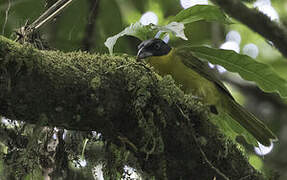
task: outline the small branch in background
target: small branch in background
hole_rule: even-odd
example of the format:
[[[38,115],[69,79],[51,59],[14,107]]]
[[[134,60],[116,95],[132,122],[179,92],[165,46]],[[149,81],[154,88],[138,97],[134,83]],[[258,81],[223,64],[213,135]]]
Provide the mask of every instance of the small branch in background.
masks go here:
[[[58,0],[45,0],[44,6],[45,10],[46,10],[55,4]]]
[[[213,2],[219,6],[228,14],[232,17],[236,19],[247,26],[254,31],[258,33],[268,40],[272,41],[272,42],[277,49],[281,52],[283,56],[287,57],[287,30],[283,27],[281,26],[277,23],[273,21],[267,16],[255,9],[251,9],[247,7],[239,0],[212,0]]]
[[[93,44],[95,44],[93,37],[94,37],[95,27],[96,18],[97,14],[98,0],[90,0],[88,1],[90,9],[89,12],[88,21],[86,27],[84,36],[83,41],[83,50],[88,51],[93,47]]]
[[[2,29],[2,35],[4,35],[6,25],[8,20],[8,16],[11,5],[11,2],[12,1],[8,0],[8,4],[7,8],[5,12],[5,19]]]
[[[28,26],[32,29],[37,29],[44,24],[52,19],[57,15],[66,7],[73,1],[71,0],[60,0],[58,1],[44,12],[43,14],[30,25]]]
[[[24,39],[34,32],[43,25],[51,20],[61,12],[65,8],[69,5],[70,5],[73,0],[59,0],[49,8],[38,18],[32,23],[30,25],[26,25],[18,29],[17,33],[18,36],[16,40],[17,41]]]

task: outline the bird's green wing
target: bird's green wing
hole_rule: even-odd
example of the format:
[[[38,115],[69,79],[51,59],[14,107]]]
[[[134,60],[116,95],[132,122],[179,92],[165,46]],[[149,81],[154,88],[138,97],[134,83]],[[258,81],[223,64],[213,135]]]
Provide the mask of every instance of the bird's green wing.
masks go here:
[[[216,73],[209,67],[207,62],[204,62],[200,60],[193,56],[191,52],[188,48],[189,47],[183,47],[175,50],[176,54],[176,55],[180,56],[180,58],[185,65],[198,73],[204,77],[217,85],[217,87],[224,91],[227,94],[233,99],[234,99],[228,90],[225,86],[220,80],[217,73]]]
[[[217,87],[221,90],[227,95],[225,100],[223,99],[225,103],[227,110],[226,112],[230,115],[233,120],[237,121],[237,123],[232,121],[228,120],[229,125],[225,124],[231,129],[232,133],[239,134],[244,136],[248,142],[256,146],[257,146],[256,141],[250,137],[249,133],[258,141],[262,144],[267,146],[270,145],[270,140],[276,141],[277,138],[269,128],[238,104],[224,85],[219,79],[215,72],[210,69],[207,63],[202,61],[198,59],[192,55],[191,50],[190,52],[187,46],[186,48],[180,48],[175,51],[185,65],[198,73],[207,79],[216,84]],[[216,123],[218,125],[223,129],[225,128],[220,124],[220,120],[217,120]],[[238,122],[245,130],[239,127],[238,128]]]

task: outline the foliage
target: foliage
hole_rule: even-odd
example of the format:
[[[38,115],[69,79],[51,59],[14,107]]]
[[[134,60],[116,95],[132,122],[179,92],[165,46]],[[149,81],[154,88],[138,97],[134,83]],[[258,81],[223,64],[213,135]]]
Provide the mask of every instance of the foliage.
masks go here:
[[[207,21],[217,21],[223,23],[230,24],[231,22],[227,17],[220,9],[220,8],[216,6],[202,5],[197,5],[190,8],[188,8],[179,12],[176,16],[171,18],[170,21],[181,22],[184,24],[187,24],[202,20]]]
[[[264,91],[269,92],[275,92],[279,93],[282,97],[287,98],[287,81],[276,74],[272,68],[266,64],[260,63],[256,61],[250,57],[246,55],[242,55],[230,50],[216,49],[211,48],[203,46],[198,46],[196,47],[188,47],[188,50],[192,51],[194,56],[202,60],[208,61],[214,64],[218,64],[224,67],[229,71],[238,73],[240,76],[246,80],[253,81]]]
[[[130,36],[134,36],[142,40],[145,40],[151,38],[158,32],[167,32],[173,34],[178,37],[183,38],[181,39],[187,40],[183,32],[184,26],[182,23],[172,22],[165,26],[158,26],[151,24],[147,26],[145,26],[138,22],[135,22],[137,23],[131,25],[123,30],[123,31],[119,33],[114,36],[110,37],[106,40],[105,45],[109,50],[110,54],[114,53],[113,52],[113,48],[118,38],[124,36],[128,35]]]
[[[211,62],[211,63],[220,65],[232,72],[238,73],[243,79],[255,82],[263,91],[270,92],[278,92],[282,97],[287,98],[287,81],[276,74],[271,67],[265,64],[257,62],[250,57],[245,55],[242,55],[230,50],[215,49],[203,46],[190,46],[185,48],[187,51],[191,51],[193,55],[201,60]],[[143,40],[151,38],[155,31],[172,32],[170,33],[187,41],[187,39],[183,32],[185,24],[188,24],[203,20],[208,21],[216,21],[222,23],[230,23],[226,16],[222,13],[218,7],[206,5],[198,5],[181,11],[174,17],[170,19],[171,23],[166,26],[158,26],[151,24],[147,26],[143,25],[138,22],[116,35],[107,39],[105,44],[109,49],[110,53],[112,53],[113,46],[118,38],[127,35],[131,35]],[[223,115],[219,117],[215,117],[213,122],[220,127],[222,131],[234,140],[238,134],[244,136],[247,142],[255,146],[258,146],[256,139],[237,123],[231,119],[231,117]],[[174,23],[173,28],[165,28]]]
[[[63,51],[71,51],[77,49],[87,50],[93,52],[106,53],[108,50],[111,54],[115,48],[118,52],[130,53],[135,55],[137,39],[144,40],[154,37],[160,31],[160,38],[164,38],[167,34],[171,36],[171,43],[176,44],[188,44],[188,47],[193,53],[199,59],[223,66],[229,71],[237,73],[246,80],[255,82],[264,92],[278,92],[282,98],[287,97],[287,84],[285,79],[287,76],[287,65],[286,60],[282,61],[282,57],[260,37],[238,23],[232,25],[229,18],[216,6],[206,5],[199,5],[183,10],[180,9],[178,2],[162,0],[156,2],[152,1],[113,0],[107,1],[101,0],[96,7],[91,7],[90,1],[78,1],[74,2],[67,10],[55,18],[54,21],[41,28],[40,32],[45,40],[40,40],[49,42],[49,46],[53,49],[59,49]],[[12,37],[13,31],[23,25],[28,18],[30,23],[47,8],[45,6],[46,1],[27,0],[22,2],[15,2],[11,1],[11,9],[8,9],[8,3],[5,1],[0,2],[0,7],[1,17],[5,17],[0,19],[1,34]],[[242,44],[252,42],[256,43],[261,48],[266,48],[269,50],[261,53],[256,61],[245,55],[239,54],[231,51],[216,49],[204,46],[194,46],[194,44],[198,45],[207,44],[214,44],[213,40],[210,36],[212,27],[219,24],[220,29],[236,29],[243,34],[242,39]],[[98,142],[90,141],[94,137],[78,132],[69,132],[70,140],[65,140],[66,145],[65,149],[69,156],[68,161],[73,163],[73,160],[79,161],[79,156],[84,152],[88,154],[90,159],[89,166],[95,165],[99,164],[98,157],[91,158],[95,149],[100,153],[99,149],[103,147],[102,141]],[[227,135],[234,139],[239,134],[243,135],[249,143],[256,144],[246,131],[230,121],[224,121],[224,117],[216,117],[220,119],[214,123],[219,125]],[[159,25],[152,24],[145,26],[139,23],[138,21],[142,13],[151,9],[159,15]],[[30,149],[19,149],[13,152],[17,155],[23,155],[24,161],[35,152]],[[39,145],[35,140],[46,142],[48,140],[31,132],[28,137],[37,137],[30,143],[31,147],[35,147]],[[27,173],[26,179],[32,177],[33,172],[37,177],[41,175],[39,168],[35,168],[35,172],[27,171],[20,175]],[[11,149],[7,150],[6,142],[1,141],[1,147],[3,147],[2,155],[12,154]],[[33,169],[32,165],[39,165],[33,157],[30,162],[26,164],[25,168]],[[83,43],[85,37],[91,41],[91,45],[88,50],[84,48]],[[281,9],[281,17],[286,16],[285,10],[282,8],[280,3],[275,2],[277,7]],[[88,136],[89,141],[84,149],[81,145],[83,141]],[[94,28],[91,33],[88,26],[92,24]],[[215,44],[221,42],[224,38],[219,38]],[[5,163],[1,161],[1,173]],[[40,145],[35,151],[40,154]],[[76,174],[76,170],[70,167],[68,168]],[[27,134],[22,134],[17,134],[26,138]],[[92,14],[93,8],[96,9],[96,13]],[[117,39],[124,36],[130,36],[126,38]],[[18,140],[12,138],[10,142]],[[17,162],[23,159],[19,159],[15,158]],[[7,22],[5,13],[7,12]],[[113,36],[116,32],[121,32]],[[124,31],[120,31],[125,27]],[[115,169],[107,169],[111,171]],[[37,132],[40,134],[44,132]],[[269,66],[270,64],[274,69]]]

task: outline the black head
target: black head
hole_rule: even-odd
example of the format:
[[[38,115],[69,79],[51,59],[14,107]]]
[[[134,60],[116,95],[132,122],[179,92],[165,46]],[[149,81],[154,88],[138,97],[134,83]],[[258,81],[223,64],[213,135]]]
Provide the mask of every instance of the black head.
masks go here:
[[[143,41],[138,47],[137,59],[143,59],[147,57],[154,56],[160,56],[165,55],[169,53],[171,49],[171,47],[163,41],[164,40],[153,38],[155,39],[151,39]]]

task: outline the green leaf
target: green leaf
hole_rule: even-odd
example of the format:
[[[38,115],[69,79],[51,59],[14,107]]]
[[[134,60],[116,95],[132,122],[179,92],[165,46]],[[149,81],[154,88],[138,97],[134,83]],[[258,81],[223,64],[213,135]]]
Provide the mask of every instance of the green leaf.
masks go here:
[[[127,26],[124,30],[117,34],[111,37],[107,38],[104,44],[109,50],[110,54],[114,53],[113,52],[113,48],[116,43],[118,39],[119,38],[123,36],[129,35],[130,36],[134,36],[142,40],[146,39],[149,36],[151,27],[150,26],[152,25],[145,26],[138,22],[137,22],[133,24],[131,24],[128,28]]]
[[[125,36],[127,35],[136,37],[142,40],[153,38],[158,31],[160,31],[163,33],[169,33],[173,34],[177,37],[179,37],[185,40],[187,40],[187,39],[184,33],[184,24],[176,22],[172,22],[167,25],[163,26],[158,26],[153,24],[147,25],[143,25],[139,22],[135,22],[137,23],[132,24],[119,33],[111,37],[107,38],[107,39],[104,44],[109,50],[110,54],[114,53],[113,52],[113,48],[116,43],[116,42],[120,37]]]
[[[231,50],[216,49],[203,46],[198,46],[194,47],[187,47],[189,51],[191,51],[194,56],[202,60],[211,62],[211,63],[220,65],[232,72],[237,72],[240,76],[246,80],[253,81],[264,91],[269,92],[275,92],[279,93],[282,98],[287,98],[287,81],[276,74],[270,66],[256,61],[250,57],[245,55],[239,54]]]
[[[185,9],[181,11],[174,17],[169,21],[172,21],[181,22],[184,24],[192,23],[198,21],[202,20],[209,21],[218,21],[222,23],[228,24],[232,23],[231,22],[226,16],[219,8],[220,7],[209,5],[197,5],[186,9]]]

